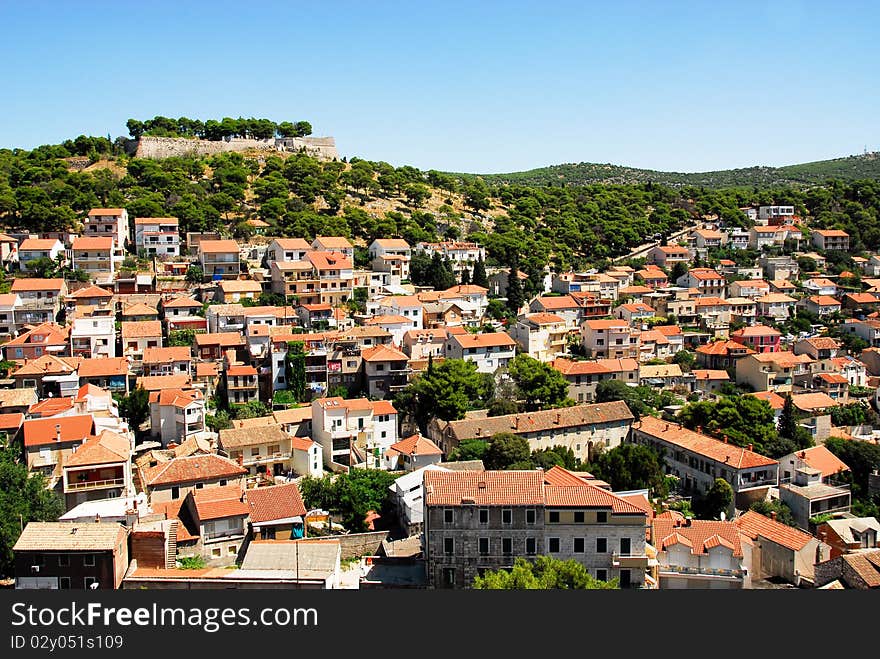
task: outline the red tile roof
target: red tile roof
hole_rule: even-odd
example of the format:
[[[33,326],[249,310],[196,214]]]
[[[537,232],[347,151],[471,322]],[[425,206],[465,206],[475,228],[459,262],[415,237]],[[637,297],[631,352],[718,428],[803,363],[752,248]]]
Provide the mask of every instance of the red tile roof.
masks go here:
[[[297,485],[293,483],[248,489],[245,494],[251,521],[257,523],[300,516],[304,516],[307,511]]]
[[[823,478],[828,477],[843,472],[851,471],[848,466],[823,445],[820,445],[798,451],[795,455],[806,463],[809,467],[820,470]]]
[[[130,444],[128,439],[108,430],[104,430],[99,437],[89,437],[85,443],[77,447],[73,453],[64,460],[64,467],[82,466],[108,464],[123,462],[127,464],[131,456]]]
[[[691,520],[689,526],[686,522],[677,524],[673,519],[657,517],[653,522],[652,544],[661,550],[680,542],[691,549],[691,553],[696,555],[705,554],[707,550],[720,545],[725,546],[733,550],[733,556],[743,557],[738,526],[732,521]]]
[[[362,359],[367,362],[402,361],[408,361],[409,357],[398,349],[385,345],[378,345],[369,348],[363,349],[361,353]]]
[[[753,540],[761,537],[794,551],[801,551],[814,537],[809,534],[750,510],[733,521],[741,532]]]
[[[78,371],[79,378],[118,376],[123,375],[127,375],[129,371],[129,367],[127,359],[123,357],[104,357],[98,358],[82,359],[79,364]]]
[[[609,508],[616,514],[631,514],[645,516],[645,511],[619,496],[583,480],[580,484],[563,486],[549,485],[544,486],[545,503],[546,507],[576,507]]]
[[[150,348],[145,348],[143,352],[143,364],[154,364],[178,361],[191,361],[191,348],[188,346],[170,346],[172,347]]]
[[[73,240],[71,247],[73,251],[88,250],[97,250],[104,251],[111,250],[113,246],[113,237],[80,237]]]
[[[199,521],[211,520],[246,515],[250,512],[250,508],[246,502],[244,492],[239,484],[206,488],[191,491],[191,494]]]
[[[227,477],[237,477],[247,474],[247,470],[231,460],[217,455],[209,454],[174,458],[167,462],[143,469],[144,480],[148,486],[152,487],[182,483],[216,480]]]
[[[203,240],[199,242],[199,251],[202,253],[228,253],[232,252],[237,254],[239,251],[239,247],[236,241],[225,239],[219,240]]]
[[[25,420],[23,427],[25,447],[45,446],[55,444],[59,433],[61,443],[75,441],[81,441],[92,435],[94,428],[94,420],[91,414],[82,415],[64,416]]]
[[[455,335],[450,337],[450,341],[457,343],[463,348],[482,347],[492,347],[496,346],[507,347],[513,347],[517,343],[504,331],[475,334],[469,334]]]
[[[419,434],[415,434],[394,444],[389,447],[389,451],[394,451],[402,454],[411,455],[441,455],[442,451],[435,443]]]
[[[158,320],[148,320],[146,321],[125,321],[121,322],[121,335],[122,339],[154,338],[158,336],[161,341],[162,333],[162,323]]]
[[[112,298],[114,294],[111,292],[95,285],[90,285],[77,290],[68,296],[69,298],[78,299],[101,298]]]
[[[10,290],[13,293],[19,292],[40,291],[59,291],[65,286],[63,278],[50,278],[46,279],[40,278],[15,278],[12,283]]]
[[[141,387],[149,391],[155,391],[167,388],[183,388],[191,384],[190,376],[184,374],[179,375],[147,376],[141,376],[137,378],[136,386]]]
[[[424,477],[425,503],[429,506],[447,505],[458,506],[467,501],[471,501],[476,505],[544,505],[543,476],[540,471],[455,471],[426,470]]]

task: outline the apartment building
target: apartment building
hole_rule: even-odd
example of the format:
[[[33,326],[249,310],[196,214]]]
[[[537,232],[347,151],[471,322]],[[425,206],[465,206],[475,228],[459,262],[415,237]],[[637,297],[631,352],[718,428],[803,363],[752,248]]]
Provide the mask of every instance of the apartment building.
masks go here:
[[[585,320],[580,324],[581,342],[587,357],[608,358],[639,358],[639,338],[640,330],[632,327],[626,322],[621,320]]]
[[[447,338],[446,343],[445,357],[449,359],[461,359],[475,363],[477,367],[477,371],[483,373],[494,373],[497,369],[506,367],[515,356],[516,341],[505,332],[499,332],[479,334],[452,334]]]
[[[398,442],[397,423],[397,412],[389,401],[371,401],[365,398],[355,399],[344,399],[337,397],[313,399],[312,404],[312,439],[321,446],[325,465],[335,464],[349,466],[357,462],[355,452],[380,456],[392,445]]]
[[[566,352],[569,329],[565,319],[558,315],[549,313],[529,313],[517,319],[517,323],[510,328],[510,335],[517,343],[524,352],[533,358],[543,362],[549,362],[558,355]]]
[[[134,242],[137,253],[143,252],[149,257],[156,256],[161,258],[168,257],[177,257],[181,255],[180,246],[179,219],[174,217],[136,217],[134,221]]]
[[[198,254],[199,264],[202,269],[205,280],[236,279],[240,276],[240,251],[237,241],[226,239],[218,240],[201,240],[198,244]]]

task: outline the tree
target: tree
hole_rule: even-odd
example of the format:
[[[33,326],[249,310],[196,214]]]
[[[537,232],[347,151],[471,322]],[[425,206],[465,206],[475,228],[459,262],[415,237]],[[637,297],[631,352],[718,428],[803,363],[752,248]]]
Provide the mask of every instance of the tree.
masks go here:
[[[285,379],[287,386],[297,401],[304,401],[306,396],[305,352],[304,342],[298,341],[291,341],[286,344],[288,349],[285,359]]]
[[[129,426],[134,432],[138,433],[142,424],[150,417],[149,398],[149,392],[142,387],[137,387],[126,396],[119,401],[119,410],[120,416],[128,420]]]
[[[774,512],[778,522],[798,529],[798,525],[794,518],[791,508],[779,499],[774,499],[770,500],[761,500],[754,502],[749,509],[768,517],[773,517]]]
[[[518,413],[520,411],[517,402],[505,397],[495,397],[490,402],[488,406],[487,416],[492,417]]]
[[[47,489],[46,477],[38,471],[30,473],[27,468],[15,455],[19,452],[9,447],[0,449],[0,575],[13,576],[13,555],[12,548],[21,534],[22,526],[32,521],[55,521],[65,510],[60,496],[53,490]]]
[[[232,404],[230,412],[232,419],[245,419],[263,417],[271,414],[271,409],[260,401],[256,400],[241,404]]]
[[[478,257],[477,262],[476,260],[471,278],[471,284],[489,289],[489,282],[484,263],[482,257]]]
[[[587,470],[597,477],[610,483],[614,490],[650,489],[655,496],[666,496],[668,489],[664,473],[662,457],[650,447],[644,445],[625,443],[607,451],[603,451],[588,465]]]
[[[727,513],[733,500],[733,490],[730,484],[725,480],[720,478],[716,478],[711,488],[706,492],[704,496],[697,499],[694,504],[698,517],[706,519],[715,519],[719,518],[722,512]]]
[[[180,346],[191,346],[194,344],[196,331],[191,329],[184,329],[180,330],[173,330],[169,332],[168,345],[169,347]]]
[[[204,275],[203,271],[201,267],[195,265],[191,265],[187,270],[185,277],[186,282],[191,283],[201,283],[203,279]]]
[[[825,440],[825,447],[835,455],[850,468],[852,476],[853,496],[867,499],[870,491],[869,484],[869,475],[875,470],[880,469],[880,446],[866,441],[850,440],[834,437]]]
[[[517,314],[525,301],[525,295],[518,275],[519,271],[518,261],[514,259],[510,265],[508,270],[507,287],[506,295],[507,299],[507,307],[513,314]]]
[[[601,581],[592,576],[584,565],[572,559],[562,560],[542,555],[532,563],[521,557],[517,557],[511,569],[488,570],[481,576],[476,577],[473,584],[474,589],[497,590],[583,589],[619,589],[619,580]]]
[[[387,523],[386,526],[391,526],[388,517],[392,508],[389,488],[397,476],[386,471],[374,469],[353,469],[348,472],[334,476],[329,475],[319,478],[305,476],[300,483],[300,490],[307,509],[318,508],[328,509],[341,518],[343,526],[350,531],[357,532],[368,530],[364,519],[370,511],[381,512]]]
[[[466,266],[462,271],[460,283],[463,285],[469,285],[471,282],[470,270]]]
[[[718,436],[727,436],[730,443],[743,447],[751,444],[756,452],[760,453],[764,450],[764,446],[775,439],[777,435],[774,412],[767,401],[751,396],[724,397],[717,402],[703,401],[688,404],[680,412],[678,416],[683,425],[691,429],[703,428],[704,432]]]
[[[508,373],[516,384],[518,397],[525,400],[525,410],[530,411],[558,407],[566,404],[568,400],[568,384],[563,374],[551,366],[522,353],[516,356],[509,364]]]
[[[575,471],[580,470],[582,466],[580,461],[570,447],[556,445],[550,448],[533,450],[530,457],[531,462],[534,468],[541,467],[546,471],[555,466],[559,466],[569,470]]]
[[[484,457],[484,467],[489,470],[499,470],[508,469],[518,463],[530,461],[530,451],[528,441],[523,438],[508,432],[494,434],[489,441],[489,445]]]
[[[421,208],[424,204],[431,196],[431,191],[427,186],[415,183],[407,185],[404,189],[404,193],[408,201],[417,208]]]
[[[482,405],[492,397],[493,391],[491,376],[487,379],[478,371],[475,363],[458,359],[448,359],[426,371],[409,384],[395,399],[395,407],[402,409],[415,418],[424,434],[427,430],[427,422],[434,417],[447,421],[462,419],[466,411],[476,405]]]
[[[678,364],[681,368],[683,372],[690,372],[692,369],[696,361],[696,354],[688,350],[680,350],[673,356],[673,363]]]
[[[476,439],[462,441],[459,445],[451,450],[448,459],[452,461],[485,460],[484,459],[489,447],[489,442],[485,440]]]

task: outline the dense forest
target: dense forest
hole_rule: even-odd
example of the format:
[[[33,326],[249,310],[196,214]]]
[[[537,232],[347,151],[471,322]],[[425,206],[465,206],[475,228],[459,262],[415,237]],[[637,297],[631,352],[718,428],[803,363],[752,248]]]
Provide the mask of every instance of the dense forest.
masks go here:
[[[732,225],[748,226],[748,219],[738,208],[758,204],[791,204],[815,227],[840,227],[851,233],[854,251],[880,248],[880,183],[874,178],[854,181],[830,180],[814,186],[755,186],[748,188],[671,187],[654,183],[545,186],[492,183],[478,177],[466,177],[359,159],[327,162],[300,153],[279,155],[228,153],[200,158],[136,159],[124,154],[123,139],[81,136],[58,145],[46,145],[30,150],[0,150],[0,222],[9,230],[21,228],[34,232],[75,227],[91,207],[127,207],[130,216],[174,216],[180,218],[182,231],[220,230],[243,240],[254,231],[245,221],[255,217],[271,224],[270,234],[286,236],[344,235],[363,245],[378,237],[400,236],[412,244],[427,240],[469,238],[487,246],[487,265],[515,266],[530,275],[525,293],[535,290],[546,263],[557,269],[600,265],[659,234],[665,236],[709,213]],[[93,164],[83,168],[71,161],[85,157]]]
[[[311,124],[306,121],[291,122],[287,121],[278,123],[264,118],[235,118],[225,117],[220,120],[210,119],[205,121],[183,117],[175,119],[162,116],[157,116],[147,120],[129,119],[126,125],[132,138],[137,139],[145,135],[150,136],[196,138],[215,141],[228,137],[237,137],[259,139],[269,139],[275,137],[303,137],[312,134]]]
[[[666,172],[607,164],[592,163],[562,164],[515,173],[480,175],[487,183],[516,184],[538,186],[579,186],[597,183],[622,184],[655,183],[672,187],[698,186],[715,188],[822,184],[829,179],[849,181],[880,178],[880,153],[874,152],[867,154],[781,167],[770,167],[758,166],[736,169],[695,173]]]

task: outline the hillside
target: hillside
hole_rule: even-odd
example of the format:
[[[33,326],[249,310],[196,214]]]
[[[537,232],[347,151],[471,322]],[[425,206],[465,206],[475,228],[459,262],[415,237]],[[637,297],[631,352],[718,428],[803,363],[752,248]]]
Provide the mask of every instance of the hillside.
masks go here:
[[[488,183],[500,183],[535,186],[586,185],[599,183],[608,184],[628,184],[653,183],[675,187],[695,186],[708,188],[801,185],[824,183],[829,179],[848,181],[863,179],[880,179],[880,151],[866,154],[780,167],[756,167],[695,173],[666,172],[607,164],[590,163],[562,164],[515,173],[479,175]],[[475,176],[467,174],[457,174],[464,177]]]

